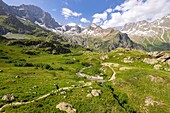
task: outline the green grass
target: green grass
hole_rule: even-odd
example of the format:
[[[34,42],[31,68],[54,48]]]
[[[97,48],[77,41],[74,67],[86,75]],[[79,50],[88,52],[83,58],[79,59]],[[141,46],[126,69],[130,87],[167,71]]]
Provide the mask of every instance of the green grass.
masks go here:
[[[4,70],[0,74],[0,106],[2,106],[9,102],[1,100],[2,96],[8,94],[13,94],[15,98],[14,102],[26,101],[30,101],[50,92],[55,89],[54,83],[58,83],[60,87],[69,87],[73,85],[78,86],[83,85],[80,81],[88,82],[89,80],[77,76],[75,73],[87,65],[81,65],[84,63],[90,64],[92,67],[87,69],[82,72],[92,76],[96,76],[102,73],[107,74],[104,78],[106,82],[102,85],[96,82],[92,82],[92,88],[102,90],[102,95],[98,97],[87,98],[86,96],[92,89],[89,87],[78,88],[78,87],[66,92],[66,95],[52,94],[46,98],[37,101],[26,105],[14,106],[7,107],[2,110],[8,113],[14,112],[21,113],[27,112],[32,113],[63,113],[59,109],[55,109],[57,104],[64,101],[73,105],[77,112],[80,113],[127,113],[129,109],[132,109],[142,113],[144,112],[145,102],[146,97],[151,97],[155,100],[160,101],[164,103],[164,105],[158,105],[150,106],[146,107],[149,113],[166,113],[170,112],[168,108],[170,105],[169,99],[170,97],[170,90],[169,86],[170,80],[170,73],[162,70],[154,70],[153,65],[149,65],[143,62],[142,60],[147,57],[146,52],[137,50],[124,51],[124,49],[118,49],[114,51],[105,54],[110,58],[103,61],[99,58],[104,54],[93,52],[89,52],[80,47],[76,48],[71,48],[72,53],[56,55],[48,54],[40,50],[35,50],[38,51],[37,55],[32,55],[24,54],[23,47],[15,46],[8,46],[4,43],[0,43],[0,70]],[[53,70],[49,70],[44,68],[36,67],[20,67],[14,66],[14,63],[6,63],[10,60],[20,61],[21,59],[28,63],[37,64],[47,64],[54,68]],[[114,67],[113,67],[116,72],[116,79],[113,84],[107,81],[109,79],[112,73],[111,69],[105,66],[106,72],[100,70],[102,61],[103,62],[119,63],[119,67]],[[150,80],[149,75],[163,78],[163,82],[159,82],[155,83]],[[123,59],[129,57],[133,58],[134,62],[132,63],[126,63],[122,62]],[[130,67],[133,69],[119,71],[120,67]],[[112,91],[107,87],[105,87],[105,83],[112,87],[114,91]],[[24,50],[29,49],[35,49],[30,47],[24,47]],[[33,88],[34,86],[38,86],[38,88]],[[21,78],[16,78],[17,75]],[[117,99],[114,95],[118,96]]]

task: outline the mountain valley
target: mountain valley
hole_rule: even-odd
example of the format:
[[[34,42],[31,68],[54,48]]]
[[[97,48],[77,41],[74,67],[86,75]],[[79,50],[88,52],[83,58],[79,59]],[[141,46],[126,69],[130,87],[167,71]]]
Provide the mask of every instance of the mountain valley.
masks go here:
[[[170,111],[170,53],[170,14],[152,22],[142,21],[127,24],[120,30],[113,27],[105,29],[96,24],[92,23],[86,27],[81,27],[77,25],[63,25],[55,20],[48,12],[43,11],[40,7],[33,5],[29,5],[11,6],[0,0],[0,85],[0,112],[5,113],[169,113]]]

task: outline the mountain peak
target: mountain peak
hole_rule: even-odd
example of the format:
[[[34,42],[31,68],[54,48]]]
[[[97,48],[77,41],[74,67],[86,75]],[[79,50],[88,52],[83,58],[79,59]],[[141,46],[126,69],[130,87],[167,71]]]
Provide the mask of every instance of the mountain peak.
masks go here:
[[[92,23],[88,26],[94,28],[100,27],[98,26],[94,23]]]

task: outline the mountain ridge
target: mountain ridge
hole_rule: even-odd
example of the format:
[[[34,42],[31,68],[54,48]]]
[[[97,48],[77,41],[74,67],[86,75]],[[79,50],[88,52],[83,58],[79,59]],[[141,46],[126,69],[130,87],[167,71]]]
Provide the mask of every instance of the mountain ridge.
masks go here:
[[[160,19],[158,19],[152,22],[142,21],[137,22],[133,23],[126,24],[122,30],[120,30],[124,33],[127,33],[133,41],[137,43],[142,45],[151,50],[155,50],[155,48],[159,48],[160,50],[164,50],[168,49],[169,50],[170,48],[168,46],[165,48],[162,46],[165,44],[169,44],[170,46],[170,14],[166,16],[165,16]]]

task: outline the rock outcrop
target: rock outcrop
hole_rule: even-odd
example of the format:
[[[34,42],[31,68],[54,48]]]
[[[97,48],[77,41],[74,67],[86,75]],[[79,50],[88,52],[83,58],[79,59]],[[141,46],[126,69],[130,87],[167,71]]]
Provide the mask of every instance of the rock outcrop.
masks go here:
[[[103,93],[102,92],[101,90],[93,89],[91,92],[92,96],[99,96]]]
[[[66,111],[68,113],[76,113],[76,110],[72,105],[65,102],[63,102],[59,103],[56,107],[56,108],[61,110],[62,111]]]
[[[146,58],[142,61],[148,64],[153,64],[151,65],[158,63],[158,60],[153,58],[152,59],[150,58]]]
[[[14,100],[14,98],[13,94],[6,94],[8,95],[4,95],[2,98],[3,101],[10,101]]]

